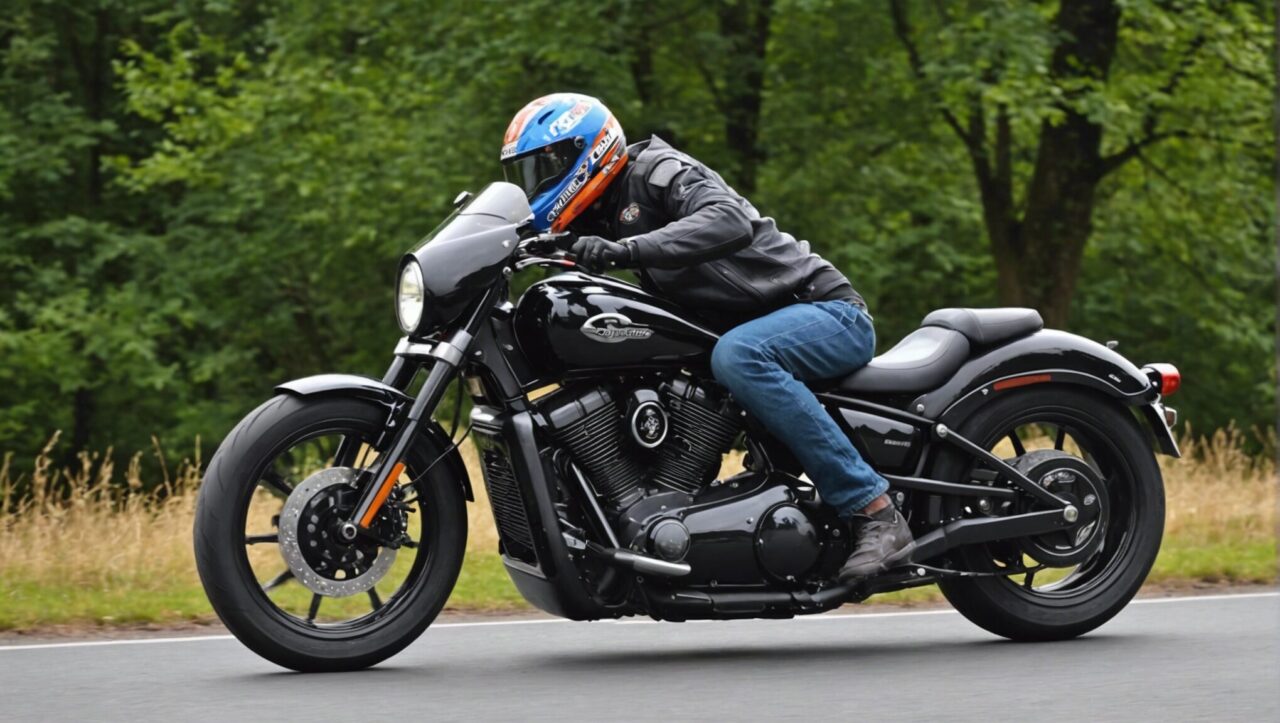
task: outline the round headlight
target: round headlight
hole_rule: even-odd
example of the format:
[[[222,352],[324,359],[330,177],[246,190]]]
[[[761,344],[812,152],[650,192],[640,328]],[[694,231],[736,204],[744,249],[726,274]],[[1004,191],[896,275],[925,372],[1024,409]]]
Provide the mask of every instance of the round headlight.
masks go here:
[[[417,328],[421,320],[425,301],[423,275],[419,263],[415,260],[411,260],[403,267],[399,280],[397,294],[397,315],[400,326],[407,333],[413,333]]]

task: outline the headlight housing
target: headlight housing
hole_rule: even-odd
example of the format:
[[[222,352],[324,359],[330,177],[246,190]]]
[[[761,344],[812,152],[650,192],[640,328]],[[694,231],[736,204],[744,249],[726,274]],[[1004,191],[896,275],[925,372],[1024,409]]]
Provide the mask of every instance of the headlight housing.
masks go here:
[[[402,268],[398,282],[396,307],[399,326],[407,333],[412,333],[416,331],[422,318],[425,302],[424,280],[420,264],[415,259],[410,259]]]

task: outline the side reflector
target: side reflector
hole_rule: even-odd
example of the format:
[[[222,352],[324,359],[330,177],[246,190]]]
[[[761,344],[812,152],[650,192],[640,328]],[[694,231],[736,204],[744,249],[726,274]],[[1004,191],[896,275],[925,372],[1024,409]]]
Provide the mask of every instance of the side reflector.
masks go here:
[[[1051,375],[1047,374],[1037,374],[1011,378],[997,382],[993,385],[993,389],[997,391],[1051,381]]]

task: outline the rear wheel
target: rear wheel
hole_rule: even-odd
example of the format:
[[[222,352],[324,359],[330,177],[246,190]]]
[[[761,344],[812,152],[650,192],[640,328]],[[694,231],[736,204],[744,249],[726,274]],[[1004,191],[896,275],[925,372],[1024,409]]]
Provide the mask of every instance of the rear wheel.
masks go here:
[[[977,412],[960,427],[960,433],[1082,509],[1081,522],[1066,531],[1036,537],[967,546],[951,553],[958,569],[1000,573],[989,577],[945,579],[939,584],[946,598],[967,618],[990,632],[1015,640],[1037,641],[1073,638],[1102,625],[1125,606],[1142,585],[1158,553],[1164,524],[1164,493],[1162,477],[1145,434],[1128,410],[1107,398],[1075,388],[1045,387],[1008,393]],[[990,480],[995,472],[965,456],[949,453],[934,469],[938,479]],[[985,501],[951,501],[947,518],[999,516],[1037,509],[1025,501],[997,506]]]
[[[300,671],[333,671],[366,668],[400,651],[420,635],[444,606],[460,571],[466,536],[466,516],[460,481],[451,477],[448,464],[431,465],[443,451],[425,443],[412,448],[404,460],[405,469],[371,527],[378,539],[361,538],[347,545],[335,531],[348,518],[358,496],[351,482],[378,457],[377,444],[387,417],[386,408],[369,401],[332,396],[300,398],[282,394],[259,407],[234,429],[212,459],[198,498],[194,533],[197,568],[212,606],[233,634],[254,651],[277,664]]]

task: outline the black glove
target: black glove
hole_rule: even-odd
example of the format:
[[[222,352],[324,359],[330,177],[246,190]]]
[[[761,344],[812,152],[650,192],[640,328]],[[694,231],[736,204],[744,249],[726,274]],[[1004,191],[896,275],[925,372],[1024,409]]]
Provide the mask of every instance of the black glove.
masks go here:
[[[576,258],[578,263],[589,270],[598,271],[611,267],[626,268],[633,266],[635,262],[632,245],[628,243],[613,241],[597,236],[580,236],[571,248],[571,252]]]

